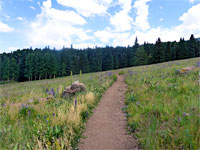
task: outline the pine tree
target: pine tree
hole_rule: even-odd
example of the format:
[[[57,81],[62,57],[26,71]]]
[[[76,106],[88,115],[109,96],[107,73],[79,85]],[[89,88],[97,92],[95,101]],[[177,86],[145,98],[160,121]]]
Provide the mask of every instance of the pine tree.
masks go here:
[[[104,71],[108,70],[112,70],[113,68],[113,57],[109,48],[107,46],[104,50],[103,55],[102,70]]]
[[[162,45],[161,39],[159,37],[157,41],[156,42],[156,43],[154,47],[153,54],[152,58],[153,56],[153,62],[156,63],[164,62],[165,61],[164,52]]]
[[[135,54],[135,58],[134,56],[135,61],[135,65],[144,65],[148,64],[148,56],[146,52],[145,51],[143,46],[142,46],[138,48]]]
[[[196,41],[193,34],[192,34],[189,41],[188,40],[188,45],[187,54],[186,58],[191,58],[195,57],[195,53]]]
[[[81,51],[80,54],[79,67],[83,74],[84,73],[88,73],[89,71],[89,63],[87,53]]]
[[[16,60],[12,57],[10,61],[10,72],[9,70],[10,74],[10,79],[15,80],[17,80],[19,76],[19,66],[16,62]]]
[[[119,68],[119,61],[117,52],[114,56],[114,60],[113,64],[114,62],[114,67],[112,68],[117,69]]]
[[[9,82],[10,76],[10,59],[6,56],[5,56],[2,63],[2,79],[4,80],[8,80]]]

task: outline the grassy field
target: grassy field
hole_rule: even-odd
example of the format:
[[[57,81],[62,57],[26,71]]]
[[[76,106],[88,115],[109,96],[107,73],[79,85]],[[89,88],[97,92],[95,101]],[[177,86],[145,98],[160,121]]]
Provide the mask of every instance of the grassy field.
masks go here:
[[[64,149],[75,149],[76,145],[80,138],[80,136],[84,129],[84,123],[91,114],[94,107],[97,104],[105,90],[113,83],[115,79],[111,72],[86,74],[82,75],[82,77],[78,76],[60,78],[49,80],[36,81],[20,83],[15,83],[3,85],[0,85],[0,150],[9,149],[19,150],[40,149],[53,149],[57,150]],[[72,98],[65,99],[60,96],[64,88],[70,85],[72,81],[76,81],[77,80],[82,81],[86,86],[87,92],[79,94]]]
[[[126,76],[125,80],[128,85],[128,90],[126,94],[126,105],[121,108],[126,114],[128,121],[128,128],[137,138],[142,149],[196,149],[200,148],[200,119],[200,81],[199,79],[200,75],[198,65],[194,70],[181,74],[176,70],[186,67],[195,66],[199,59],[199,58],[177,61],[176,61],[153,65],[136,67],[123,70]]]

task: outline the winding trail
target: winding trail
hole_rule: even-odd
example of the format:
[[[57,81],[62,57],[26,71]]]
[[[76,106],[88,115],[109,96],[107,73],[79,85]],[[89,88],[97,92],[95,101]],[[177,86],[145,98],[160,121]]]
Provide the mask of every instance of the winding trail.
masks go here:
[[[123,76],[118,76],[118,78],[116,82],[106,91],[96,109],[95,109],[93,114],[88,121],[86,126],[86,130],[78,146],[80,150],[119,150],[138,149],[137,146],[136,140],[132,137],[126,132],[126,119],[122,111],[121,110],[121,105],[124,105],[124,95],[127,88],[126,83],[125,85]]]

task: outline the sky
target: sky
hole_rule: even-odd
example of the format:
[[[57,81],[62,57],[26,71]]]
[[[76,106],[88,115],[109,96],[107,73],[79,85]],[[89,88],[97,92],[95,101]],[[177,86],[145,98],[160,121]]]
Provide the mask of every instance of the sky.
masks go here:
[[[74,48],[83,48],[99,46],[104,48],[106,45],[113,46],[132,46],[137,36],[139,44],[143,44],[144,42],[155,43],[157,38],[160,37],[162,41],[179,41],[180,37],[184,37],[187,41],[192,33],[196,37],[200,37],[200,0],[0,0],[0,53],[13,51],[18,49],[27,48],[43,48],[46,46],[50,46],[52,48],[60,49],[64,47],[68,47],[72,44]]]

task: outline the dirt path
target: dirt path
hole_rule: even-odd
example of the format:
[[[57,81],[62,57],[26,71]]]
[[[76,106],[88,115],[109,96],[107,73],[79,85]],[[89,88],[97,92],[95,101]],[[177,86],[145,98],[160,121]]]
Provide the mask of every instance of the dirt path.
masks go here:
[[[78,146],[80,150],[114,150],[137,149],[136,142],[126,131],[126,119],[124,115],[121,110],[121,106],[124,105],[124,97],[125,91],[127,87],[122,76],[118,76],[118,80],[108,89],[102,98],[98,106],[94,111],[93,115],[91,117],[88,121],[86,126],[86,130],[84,134],[82,136],[86,138],[82,138],[79,145]]]

